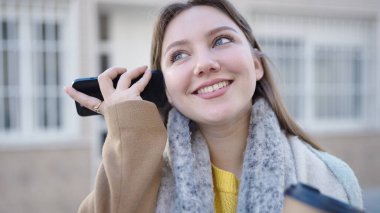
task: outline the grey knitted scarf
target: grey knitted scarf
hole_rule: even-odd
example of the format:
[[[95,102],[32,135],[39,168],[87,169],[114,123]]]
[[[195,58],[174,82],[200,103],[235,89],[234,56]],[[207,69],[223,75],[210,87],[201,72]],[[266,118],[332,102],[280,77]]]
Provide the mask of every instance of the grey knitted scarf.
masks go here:
[[[283,203],[283,193],[288,186],[296,181],[294,164],[292,154],[286,137],[281,130],[277,119],[273,111],[264,99],[259,99],[252,107],[249,130],[244,158],[242,175],[240,179],[240,186],[238,198],[238,207],[237,212],[281,212]],[[204,138],[189,119],[173,108],[170,112],[168,122],[168,144],[164,153],[164,161],[163,174],[157,202],[156,212],[214,212],[214,197],[211,165],[208,147]]]

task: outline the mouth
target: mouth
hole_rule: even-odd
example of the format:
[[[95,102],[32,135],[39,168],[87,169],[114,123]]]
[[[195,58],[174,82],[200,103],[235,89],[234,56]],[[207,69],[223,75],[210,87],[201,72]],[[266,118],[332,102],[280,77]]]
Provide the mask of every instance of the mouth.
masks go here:
[[[231,81],[225,80],[208,86],[203,87],[199,89],[194,92],[196,94],[200,94],[211,93],[221,89],[225,87],[226,87],[231,84]]]

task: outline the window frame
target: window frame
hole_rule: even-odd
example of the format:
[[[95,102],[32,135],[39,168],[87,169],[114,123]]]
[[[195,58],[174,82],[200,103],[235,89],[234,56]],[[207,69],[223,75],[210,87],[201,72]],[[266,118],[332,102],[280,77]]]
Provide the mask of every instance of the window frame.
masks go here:
[[[303,128],[312,132],[334,132],[360,130],[369,128],[370,115],[366,113],[368,109],[368,98],[370,94],[367,88],[372,83],[368,77],[370,73],[376,71],[368,69],[376,65],[371,64],[372,59],[370,43],[377,40],[367,40],[367,38],[371,38],[374,34],[372,26],[375,21],[368,19],[360,19],[333,17],[305,16],[284,15],[254,14],[250,20],[258,38],[298,39],[304,43],[305,67],[305,80],[303,84],[305,88],[304,94],[305,98],[304,107],[305,112],[303,117],[297,120]],[[315,72],[317,72],[315,64],[315,53],[317,45],[338,45],[359,46],[363,47],[363,61],[362,70],[364,71],[361,75],[363,79],[363,83],[361,85],[363,93],[361,94],[363,99],[362,108],[362,116],[357,119],[335,120],[337,119],[322,119],[317,117],[315,109],[316,105],[314,96],[316,92]],[[365,34],[365,38],[360,38],[355,30],[360,29],[360,26],[365,32],[360,33]],[[342,39],[342,32],[348,29],[348,36],[344,35],[346,39]],[[280,85],[286,88],[287,84],[280,81]],[[282,68],[276,67],[280,73]],[[277,73],[273,74],[280,76],[281,81],[281,75]],[[331,29],[336,26],[339,29]],[[330,33],[323,33],[330,30]],[[364,28],[360,25],[364,23]]]
[[[10,145],[10,146],[22,144],[50,144],[56,142],[53,144],[66,143],[69,141],[79,141],[77,140],[84,137],[80,135],[80,121],[75,111],[74,102],[65,95],[63,89],[63,85],[67,85],[68,79],[74,79],[74,67],[79,66],[75,58],[77,54],[70,43],[79,38],[75,36],[78,25],[75,20],[79,16],[78,5],[74,4],[70,1],[58,1],[54,2],[44,1],[29,2],[19,1],[3,3],[1,9],[0,22],[10,17],[19,21],[19,33],[18,46],[20,54],[19,81],[20,90],[19,94],[20,100],[20,112],[18,113],[20,118],[20,124],[19,128],[11,129],[0,129],[0,145]],[[61,126],[57,128],[46,128],[38,127],[38,122],[35,118],[36,114],[34,110],[37,105],[35,101],[38,95],[36,92],[38,88],[35,70],[36,68],[34,55],[35,51],[35,37],[33,28],[36,23],[58,23],[61,27],[59,38],[60,38],[61,58],[59,70],[60,82],[54,86],[57,91],[55,97],[60,99]],[[68,72],[63,72],[63,70],[73,70]]]

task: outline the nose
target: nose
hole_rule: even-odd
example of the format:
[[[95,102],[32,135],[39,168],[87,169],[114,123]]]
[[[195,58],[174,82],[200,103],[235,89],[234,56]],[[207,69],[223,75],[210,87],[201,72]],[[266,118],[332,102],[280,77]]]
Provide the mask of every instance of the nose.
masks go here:
[[[198,76],[201,76],[207,74],[211,72],[218,72],[220,69],[220,65],[218,61],[210,54],[212,53],[204,53],[199,55],[196,66],[194,69],[194,74]]]

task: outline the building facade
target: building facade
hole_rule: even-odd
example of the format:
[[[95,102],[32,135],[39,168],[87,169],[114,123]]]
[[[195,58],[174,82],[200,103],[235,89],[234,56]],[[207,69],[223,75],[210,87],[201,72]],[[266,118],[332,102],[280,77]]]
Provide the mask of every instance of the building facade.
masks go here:
[[[106,132],[104,121],[100,116],[82,118],[76,115],[74,102],[63,93],[63,85],[69,85],[76,77],[95,76],[110,66],[135,67],[149,63],[149,57],[152,27],[160,7],[171,1],[144,0],[0,0],[0,190],[0,212],[75,212],[80,202],[92,187],[95,172],[101,156],[101,148]],[[312,2],[304,0],[236,0],[231,1],[247,18],[264,52],[271,60],[281,92],[290,112],[297,120],[325,149],[346,161],[354,170],[362,187],[368,212],[380,210],[380,205],[374,202],[380,195],[380,158],[376,152],[380,147],[380,86],[380,21],[380,1],[376,0],[324,0]]]

